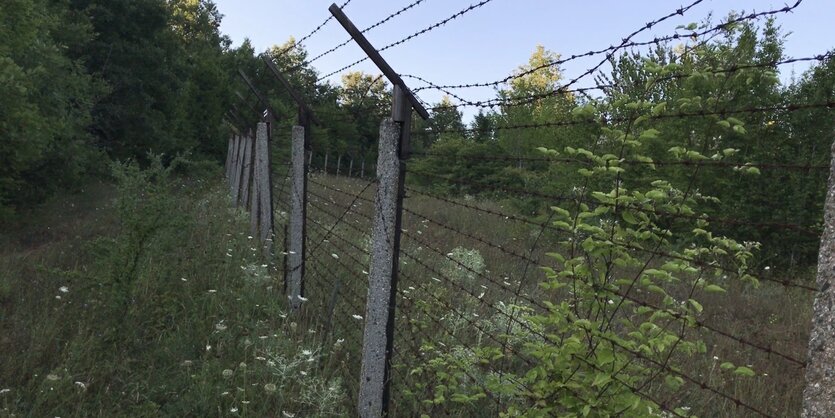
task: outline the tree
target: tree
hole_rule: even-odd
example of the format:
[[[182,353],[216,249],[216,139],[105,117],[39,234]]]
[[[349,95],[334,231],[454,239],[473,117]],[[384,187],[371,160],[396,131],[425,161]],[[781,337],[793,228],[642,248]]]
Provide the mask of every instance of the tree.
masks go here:
[[[471,132],[470,136],[475,142],[482,143],[493,141],[496,137],[497,116],[494,112],[486,113],[480,110],[471,123]]]
[[[0,126],[0,221],[4,221],[18,208],[38,202],[59,187],[66,187],[78,181],[95,155],[86,129],[90,121],[89,110],[97,94],[102,93],[102,85],[84,71],[83,63],[67,55],[67,50],[80,48],[92,38],[90,27],[84,18],[80,18],[69,12],[65,2],[41,0],[10,0],[0,5],[0,73]]]
[[[338,152],[352,151],[357,153],[361,156],[376,158],[377,143],[379,135],[379,127],[382,120],[390,115],[391,107],[391,95],[390,88],[381,75],[375,76],[361,72],[350,72],[342,76],[342,85],[339,91],[339,103],[347,112],[356,127],[357,138],[337,138],[332,144],[332,150]]]

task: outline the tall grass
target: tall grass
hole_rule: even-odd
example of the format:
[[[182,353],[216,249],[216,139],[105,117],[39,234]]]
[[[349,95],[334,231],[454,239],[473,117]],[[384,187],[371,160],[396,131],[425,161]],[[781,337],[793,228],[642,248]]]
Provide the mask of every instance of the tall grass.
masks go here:
[[[116,189],[99,186],[82,196],[63,198],[44,210],[40,221],[24,227],[4,238],[11,244],[0,255],[2,318],[0,381],[0,416],[342,416],[346,410],[346,394],[341,381],[323,359],[336,349],[322,346],[318,337],[285,313],[280,272],[256,249],[244,211],[230,209],[226,189],[216,174],[211,181],[179,178],[157,160],[146,171],[129,164],[115,166]],[[85,201],[90,203],[73,218],[61,216],[66,207]]]

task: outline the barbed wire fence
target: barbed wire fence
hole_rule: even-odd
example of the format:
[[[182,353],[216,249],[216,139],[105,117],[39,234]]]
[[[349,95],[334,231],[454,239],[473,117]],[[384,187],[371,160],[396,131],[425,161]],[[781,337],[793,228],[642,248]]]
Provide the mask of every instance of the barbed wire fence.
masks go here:
[[[269,61],[266,66],[293,98],[299,115],[289,144],[270,144],[290,160],[269,163],[279,179],[273,187],[270,174],[255,168],[269,141],[270,119],[278,117],[267,98],[244,75],[243,79],[259,101],[257,139],[253,140],[240,108],[230,110],[227,118],[236,131],[229,144],[226,173],[234,203],[252,208],[253,228],[274,222],[262,210],[266,198],[276,202],[275,233],[260,235],[267,251],[285,258],[283,270],[289,310],[306,317],[317,327],[323,347],[336,347],[350,401],[361,416],[441,415],[560,414],[557,406],[618,404],[622,416],[690,416],[694,414],[777,417],[802,410],[805,416],[825,416],[835,408],[831,369],[835,367],[832,302],[834,189],[816,191],[827,200],[804,202],[825,212],[824,219],[747,219],[693,209],[695,201],[711,202],[701,192],[705,171],[715,171],[744,194],[758,195],[744,175],[763,172],[769,179],[794,178],[824,187],[832,170],[832,155],[823,152],[806,162],[750,161],[735,153],[704,157],[709,148],[678,150],[671,159],[648,158],[630,151],[631,141],[656,138],[658,130],[636,128],[641,123],[680,121],[699,127],[728,124],[727,129],[745,131],[735,117],[750,117],[752,124],[766,124],[780,115],[832,115],[835,99],[751,106],[718,101],[693,109],[659,110],[656,103],[621,113],[569,112],[549,120],[495,126],[492,130],[559,139],[584,129],[586,147],[503,155],[411,149],[413,136],[476,133],[477,129],[414,130],[413,110],[422,119],[429,115],[416,93],[433,88],[460,102],[435,108],[521,109],[567,95],[617,91],[627,87],[596,76],[596,86],[575,88],[624,51],[684,39],[692,40],[684,53],[702,46],[734,25],[779,16],[800,7],[802,0],[781,8],[737,16],[717,25],[636,42],[635,37],[703,3],[698,0],[643,25],[615,45],[559,59],[494,81],[442,85],[416,75],[399,75],[378,53],[396,47],[490,3],[483,0],[378,50],[363,35],[423,3],[417,0],[361,31],[333,4],[330,18],[274,59],[303,43],[330,22],[339,22],[352,37],[283,74]],[[311,137],[311,123],[321,123],[301,92],[286,82],[285,76],[353,42],[357,42],[367,55],[319,78],[318,82],[371,59],[394,87],[391,119],[382,121],[376,162],[334,154]],[[756,245],[741,237],[740,243],[725,238],[725,231],[783,237],[820,251],[817,284],[746,260]],[[456,92],[476,87],[497,87],[573,60],[602,56],[599,62],[555,89],[531,95],[473,101]],[[659,75],[636,90],[639,98],[657,84],[710,76],[721,80],[799,62],[826,62],[832,55],[823,53],[812,56],[724,66],[695,74],[678,69]],[[810,338],[803,329],[785,329],[783,338],[762,329],[786,327],[788,322],[761,305],[766,298],[773,307],[801,304],[792,314],[813,318]],[[629,190],[638,183],[625,168],[657,172],[657,178],[673,177],[681,184],[652,186],[669,191],[660,195]],[[524,176],[524,169],[558,173],[574,181],[570,189],[558,190]],[[692,230],[708,246],[671,245],[670,236]],[[582,280],[594,258],[603,259],[605,277]],[[740,201],[760,214],[774,209],[758,198]],[[435,167],[471,168],[486,175],[461,176]],[[612,173],[603,194],[594,173]],[[625,392],[641,402],[620,405]],[[416,80],[424,86],[411,89],[402,79]],[[761,327],[734,326],[744,319]]]

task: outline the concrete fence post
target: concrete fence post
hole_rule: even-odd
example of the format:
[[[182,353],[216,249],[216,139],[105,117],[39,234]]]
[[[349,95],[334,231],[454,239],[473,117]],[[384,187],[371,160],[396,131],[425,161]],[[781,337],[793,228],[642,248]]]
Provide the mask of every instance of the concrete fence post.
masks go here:
[[[375,198],[375,209],[371,237],[372,245],[363,345],[359,399],[359,412],[361,417],[380,417],[384,409],[383,400],[390,370],[388,339],[389,317],[392,299],[391,293],[396,290],[394,277],[397,273],[399,250],[397,243],[401,214],[398,207],[398,201],[402,201],[400,187],[403,174],[402,166],[398,153],[401,127],[391,119],[386,119],[381,123],[377,170],[378,186]]]
[[[253,182],[254,193],[251,206],[252,228],[252,235],[257,237],[262,244],[266,255],[272,254],[273,244],[273,209],[270,173],[269,138],[268,123],[262,122],[258,124],[255,139]]]
[[[353,158],[351,158],[349,163],[349,167],[347,176],[350,177],[351,177],[353,169]]]
[[[239,139],[239,135],[234,135],[231,142],[230,146],[229,155],[229,166],[227,169],[227,182],[229,189],[230,197],[234,192],[235,173],[235,169],[237,162],[237,150]]]
[[[804,388],[802,418],[832,417],[835,412],[835,142],[832,148],[829,179],[824,209],[824,229],[820,243],[817,270],[817,286],[820,290],[815,298],[810,338],[808,346],[806,373],[806,387]]]
[[[377,191],[375,197],[375,210],[372,228],[372,245],[363,346],[358,412],[363,417],[376,417],[388,414],[390,399],[391,365],[394,337],[394,332],[402,218],[405,189],[406,160],[410,154],[408,149],[412,107],[406,99],[400,86],[394,86],[392,118],[384,120],[381,125],[377,164]]]
[[[231,171],[232,155],[232,151],[234,146],[234,142],[235,136],[233,135],[229,138],[227,150],[227,154],[224,167],[225,171],[224,177],[228,183],[230,177]]]
[[[326,152],[325,155],[323,170],[324,173],[327,174],[327,169],[329,154],[329,152]]]
[[[365,160],[364,157],[361,163],[361,171],[360,176],[361,178],[365,178]]]
[[[251,182],[253,166],[253,146],[254,138],[245,138],[244,142],[242,176],[241,182],[240,205],[243,207],[249,209],[250,207],[250,202]]]
[[[336,171],[336,175],[339,176],[341,172],[341,160],[342,156],[340,153],[338,156]]]
[[[247,135],[243,135],[238,138],[237,146],[235,152],[235,159],[232,189],[232,200],[234,207],[238,207],[241,191],[241,183],[243,175],[244,157],[244,152],[245,144],[247,141]]]
[[[291,158],[290,202],[291,208],[287,237],[286,286],[291,307],[294,311],[301,307],[304,294],[304,283],[306,235],[305,226],[307,199],[307,176],[308,166],[305,160],[305,154],[307,146],[305,127],[295,125],[292,129]]]
[[[372,243],[362,355],[360,382],[357,410],[359,416],[365,418],[375,418],[389,415],[391,384],[391,362],[393,347],[401,230],[406,167],[405,161],[410,157],[410,138],[412,111],[416,111],[421,118],[428,119],[429,113],[409,89],[397,73],[335,3],[328,8],[331,13],[393,85],[392,117],[381,122],[377,168],[377,187],[371,239]]]

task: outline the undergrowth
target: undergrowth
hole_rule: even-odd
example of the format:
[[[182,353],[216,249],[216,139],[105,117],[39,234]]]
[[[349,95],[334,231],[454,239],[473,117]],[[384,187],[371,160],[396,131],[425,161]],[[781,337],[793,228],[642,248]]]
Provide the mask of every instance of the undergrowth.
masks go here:
[[[112,204],[105,203],[96,217],[84,218],[66,230],[67,236],[51,237],[48,246],[23,246],[2,254],[1,329],[7,333],[0,346],[4,360],[0,370],[0,416],[289,416],[342,416],[347,399],[341,380],[329,372],[326,355],[340,347],[322,347],[317,337],[285,314],[280,272],[261,255],[248,231],[247,215],[240,209],[230,209],[226,188],[218,181],[188,180],[174,174],[180,160],[166,166],[156,157],[147,170],[129,162],[113,166],[118,186]],[[81,237],[87,229],[97,230],[90,236]]]

